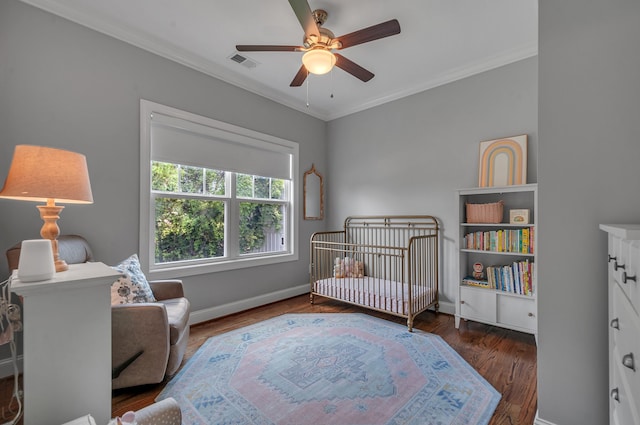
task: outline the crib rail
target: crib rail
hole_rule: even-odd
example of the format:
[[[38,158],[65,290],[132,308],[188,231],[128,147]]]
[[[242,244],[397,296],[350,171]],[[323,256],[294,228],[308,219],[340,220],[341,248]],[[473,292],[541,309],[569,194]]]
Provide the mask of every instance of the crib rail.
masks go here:
[[[310,268],[311,300],[317,295],[333,298],[407,318],[410,331],[415,316],[430,307],[437,306],[438,294],[438,259],[439,231],[437,219],[431,216],[356,216],[347,218],[344,231],[318,232],[311,237]]]

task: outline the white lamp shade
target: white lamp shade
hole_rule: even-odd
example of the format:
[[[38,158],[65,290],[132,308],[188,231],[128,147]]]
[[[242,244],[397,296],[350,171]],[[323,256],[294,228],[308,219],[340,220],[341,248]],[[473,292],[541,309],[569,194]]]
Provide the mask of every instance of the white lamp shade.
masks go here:
[[[303,55],[302,60],[303,63],[308,72],[319,75],[326,74],[332,69],[336,62],[336,58],[330,51],[322,49],[315,49],[307,52]]]
[[[19,258],[18,273],[18,278],[23,282],[33,282],[51,279],[56,272],[53,258],[52,245],[50,240],[46,239],[35,239],[33,240],[24,240],[21,245],[21,249]]]

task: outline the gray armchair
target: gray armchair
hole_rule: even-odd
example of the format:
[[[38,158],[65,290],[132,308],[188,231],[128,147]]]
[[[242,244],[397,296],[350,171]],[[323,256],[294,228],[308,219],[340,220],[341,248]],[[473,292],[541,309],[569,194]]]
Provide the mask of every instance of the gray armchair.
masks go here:
[[[180,366],[186,350],[189,334],[190,303],[184,296],[181,280],[149,281],[157,302],[112,305],[112,389],[116,389],[141,385],[158,383],[175,374]],[[58,239],[60,257],[69,264],[74,264],[93,261],[93,254],[87,241],[79,235],[62,235]],[[7,250],[6,254],[10,270],[18,269],[20,243]]]

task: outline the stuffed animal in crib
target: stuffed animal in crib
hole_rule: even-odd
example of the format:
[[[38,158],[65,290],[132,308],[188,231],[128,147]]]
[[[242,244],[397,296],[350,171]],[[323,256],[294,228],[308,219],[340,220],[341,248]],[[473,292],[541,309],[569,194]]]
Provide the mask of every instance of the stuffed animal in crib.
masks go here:
[[[344,270],[343,261],[338,257],[336,257],[334,263],[334,277],[337,278],[343,278],[345,277]]]
[[[334,264],[334,277],[338,278],[353,277],[363,277],[364,273],[364,266],[363,262],[347,257],[343,259],[336,257]]]

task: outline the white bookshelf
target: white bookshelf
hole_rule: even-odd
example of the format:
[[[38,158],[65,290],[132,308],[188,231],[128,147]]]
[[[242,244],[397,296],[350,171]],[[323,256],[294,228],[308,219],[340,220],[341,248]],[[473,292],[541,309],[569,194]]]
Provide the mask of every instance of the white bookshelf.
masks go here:
[[[475,321],[533,334],[537,334],[537,277],[535,257],[537,250],[537,183],[513,186],[461,189],[457,191],[459,226],[458,244],[457,248],[459,264],[458,270],[455,327],[459,328],[461,319]],[[474,263],[479,262],[484,265],[485,277],[487,267],[508,265],[517,262],[527,260],[533,265],[531,278],[532,292],[528,295],[492,288],[468,285],[462,282],[465,277],[472,275]],[[499,230],[516,230],[525,228],[533,229],[534,235],[532,253],[512,252],[502,252],[480,249],[467,249],[465,243],[465,235],[476,232],[487,232]],[[501,200],[505,203],[502,223],[468,223],[466,219],[466,203],[478,204],[493,203]],[[529,209],[529,223],[515,224],[509,223],[509,213],[510,209]]]

